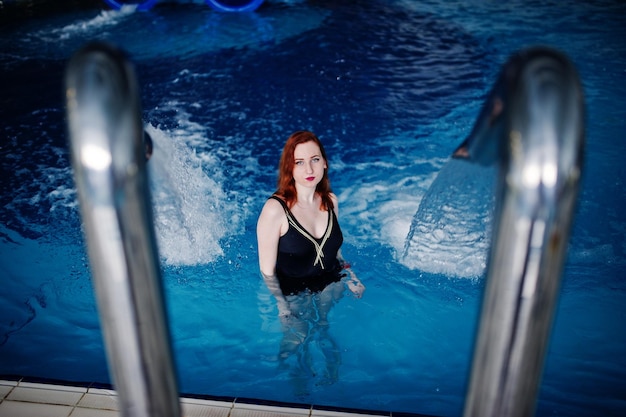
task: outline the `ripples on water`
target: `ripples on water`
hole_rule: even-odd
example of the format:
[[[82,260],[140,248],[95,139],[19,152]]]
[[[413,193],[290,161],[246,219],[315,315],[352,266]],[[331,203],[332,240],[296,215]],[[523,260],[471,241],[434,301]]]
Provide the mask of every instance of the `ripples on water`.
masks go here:
[[[405,198],[381,191],[389,188],[388,175],[404,185],[404,195],[419,198],[432,179],[431,163],[421,165],[429,170],[406,182],[406,172],[415,166],[414,160],[447,157],[446,152],[435,154],[430,150],[406,146],[406,141],[423,141],[436,131],[431,123],[451,110],[450,98],[458,99],[458,91],[470,91],[481,83],[485,53],[471,36],[456,26],[422,13],[372,4],[367,7],[278,7],[265,14],[215,14],[202,7],[192,14],[185,8],[167,8],[160,13],[100,12],[94,17],[63,21],[59,17],[49,26],[23,29],[24,37],[10,47],[25,58],[65,59],[90,37],[103,37],[123,46],[136,62],[143,87],[145,121],[163,131],[167,139],[189,146],[209,178],[216,178],[214,207],[228,207],[217,223],[227,223],[231,217],[254,219],[259,203],[274,187],[275,167],[282,143],[292,130],[306,128],[318,132],[331,152],[333,165],[338,169],[332,183],[343,198],[346,213],[373,211],[371,207],[353,203],[366,188],[378,191],[364,199],[377,205],[382,198],[391,211],[356,225],[355,236],[365,235],[386,219],[403,217],[377,240],[401,250],[400,234],[405,236],[417,204],[408,205]],[[63,147],[56,162],[44,154],[38,182],[57,182],[54,192],[44,195],[25,188],[21,213],[44,202],[75,217],[75,197]],[[49,98],[51,119],[42,121],[40,111],[33,112],[25,123],[41,124],[42,134],[63,138],[62,110],[57,107],[60,88]],[[189,258],[210,261],[221,255],[220,246],[197,244],[197,239],[190,237],[185,247],[196,246],[194,252],[204,251],[206,256]],[[28,161],[37,145],[24,145],[24,132],[17,132],[11,149]],[[179,249],[172,239],[161,236],[162,246]],[[205,239],[218,241],[225,233],[219,232]],[[29,182],[18,173],[15,184]],[[201,133],[189,129],[190,123],[201,127]],[[236,236],[241,230],[235,227],[226,232]],[[62,69],[57,61],[53,61],[56,74]],[[255,34],[264,29],[269,40]],[[360,177],[350,175],[358,165]],[[51,165],[57,162],[61,167],[59,173]],[[180,195],[196,191],[181,189]],[[202,222],[197,218],[190,221],[196,225]],[[192,211],[198,217],[203,210]],[[190,224],[179,230],[190,230]]]

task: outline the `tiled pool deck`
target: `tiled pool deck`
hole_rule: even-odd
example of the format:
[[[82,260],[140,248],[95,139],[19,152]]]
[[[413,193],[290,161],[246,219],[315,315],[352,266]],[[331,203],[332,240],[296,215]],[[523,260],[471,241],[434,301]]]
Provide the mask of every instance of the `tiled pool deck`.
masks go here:
[[[120,415],[117,402],[117,396],[115,390],[84,386],[76,386],[44,382],[31,382],[19,379],[0,379],[0,417],[116,417]],[[280,405],[255,404],[245,400],[218,400],[186,397],[182,396],[181,401],[182,417],[347,417],[418,416],[417,414],[397,413],[387,413],[346,410],[331,410],[313,406],[307,407]]]

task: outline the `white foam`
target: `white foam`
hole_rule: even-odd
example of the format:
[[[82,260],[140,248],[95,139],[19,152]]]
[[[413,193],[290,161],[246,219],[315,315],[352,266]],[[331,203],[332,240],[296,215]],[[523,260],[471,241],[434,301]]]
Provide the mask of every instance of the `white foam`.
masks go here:
[[[342,177],[342,182],[349,185],[339,188],[340,222],[349,233],[345,240],[361,247],[368,247],[374,242],[392,249],[398,262],[411,269],[453,277],[474,278],[484,275],[490,241],[490,232],[493,204],[493,181],[495,177],[495,168],[486,168],[460,161],[434,156],[426,157],[423,151],[417,150],[415,155],[407,154],[398,155],[393,164],[378,159],[345,166],[341,161],[332,161],[333,175]],[[394,137],[378,139],[384,145],[393,145]]]
[[[119,10],[102,11],[96,16],[92,18],[84,20],[80,20],[74,23],[59,28],[55,28],[38,31],[33,35],[45,41],[64,40],[77,36],[89,34],[95,31],[99,31],[111,26],[115,26],[122,21],[128,16],[135,12],[137,7],[136,5],[125,5]]]
[[[408,158],[412,161],[405,166],[401,163],[390,164],[383,161],[377,161],[358,163],[347,167],[340,161],[332,161],[333,172],[332,176],[348,177],[349,172],[358,178],[342,180],[350,186],[342,186],[338,195],[340,206],[340,223],[351,231],[346,240],[360,246],[365,246],[375,241],[382,245],[391,247],[397,255],[402,254],[406,238],[413,218],[422,198],[435,178],[434,167],[440,167],[443,163],[441,159],[420,160]],[[426,167],[423,172],[416,173],[414,168],[419,165]]]
[[[436,180],[422,200],[413,220],[400,261],[409,268],[448,276],[473,278],[482,276],[485,272],[490,241],[490,234],[494,200],[493,187],[495,168],[487,168],[457,160],[451,160],[438,175]]]
[[[14,202],[24,202],[34,207],[41,207],[49,204],[49,212],[59,212],[65,215],[67,209],[71,210],[75,210],[78,204],[76,189],[71,179],[72,172],[70,166],[62,168],[52,167],[42,167],[42,173],[38,177],[38,181],[42,185],[35,190],[27,186],[23,186],[16,190]]]
[[[241,219],[235,208],[226,204],[227,196],[223,189],[219,161],[206,153],[201,156],[196,155],[195,149],[189,147],[188,143],[200,141],[206,133],[202,127],[185,119],[183,114],[178,130],[170,131],[147,126],[146,131],[153,137],[154,153],[148,164],[155,217],[155,226],[160,255],[167,265],[193,265],[213,262],[224,254],[220,242],[228,233],[237,233],[240,227]],[[211,178],[206,172],[212,172]]]

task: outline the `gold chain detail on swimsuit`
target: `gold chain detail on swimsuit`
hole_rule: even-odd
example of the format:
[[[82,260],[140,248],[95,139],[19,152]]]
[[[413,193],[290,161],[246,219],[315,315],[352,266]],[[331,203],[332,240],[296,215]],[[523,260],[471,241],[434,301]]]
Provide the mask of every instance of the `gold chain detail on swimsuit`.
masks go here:
[[[323,248],[326,242],[330,236],[332,231],[333,223],[330,212],[329,210],[329,215],[328,226],[326,232],[323,236],[321,244],[318,244],[316,240],[305,230],[301,228],[292,216],[291,213],[286,212],[289,223],[300,233],[312,242],[317,252],[315,260],[313,266],[317,265],[319,262],[322,269],[325,269],[322,259],[324,256],[323,252]]]

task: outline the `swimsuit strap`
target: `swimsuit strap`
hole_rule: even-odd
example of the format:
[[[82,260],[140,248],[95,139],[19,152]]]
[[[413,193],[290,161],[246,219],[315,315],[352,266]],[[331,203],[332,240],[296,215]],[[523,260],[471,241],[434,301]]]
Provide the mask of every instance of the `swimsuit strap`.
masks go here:
[[[278,201],[282,206],[287,214],[288,213],[291,212],[290,211],[285,201],[276,195],[272,195],[270,198],[270,199],[274,199]]]
[[[308,232],[304,227],[300,225],[291,212],[285,201],[273,194],[270,198],[272,198],[280,202],[286,214],[289,224],[303,236],[310,240],[314,246],[317,254],[315,259],[314,266],[319,262],[322,269],[325,269],[322,259],[324,257],[323,250],[324,245],[331,235],[333,227],[333,222],[331,218],[331,214],[329,209],[329,216],[326,231],[319,244],[317,239]]]

